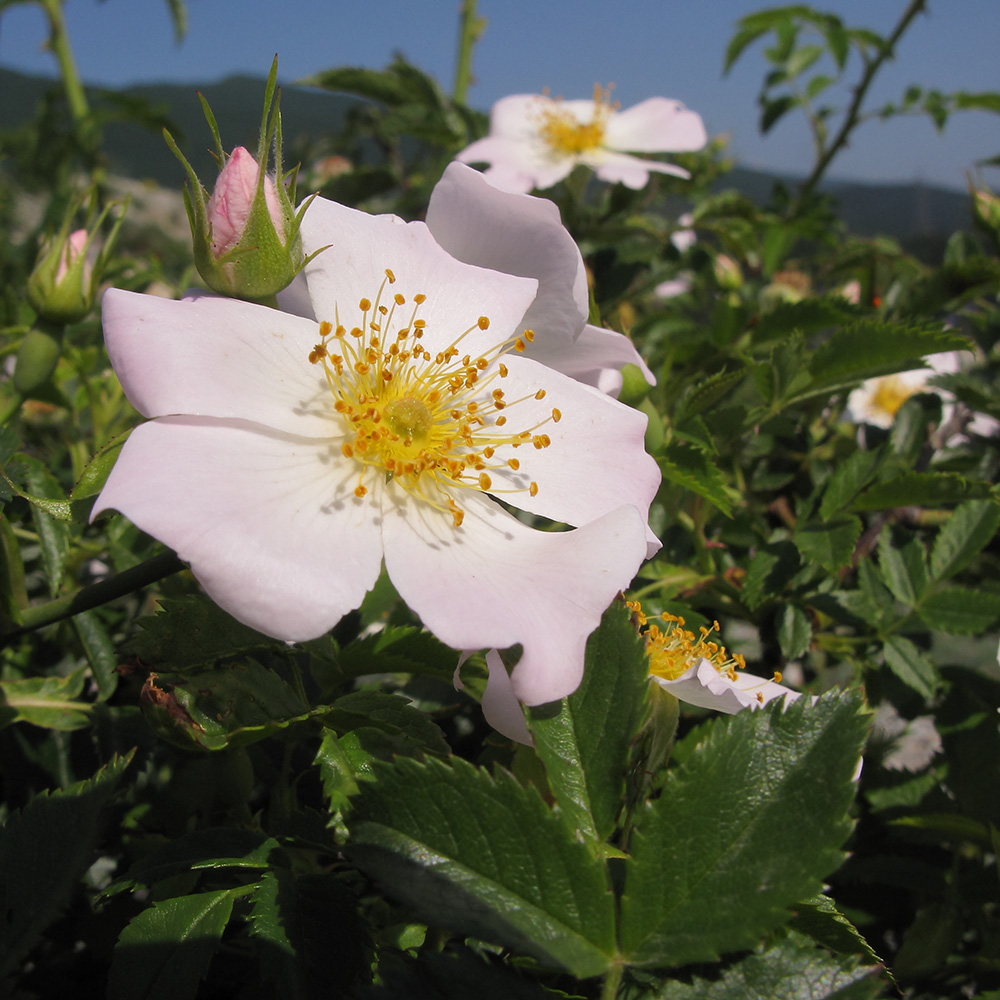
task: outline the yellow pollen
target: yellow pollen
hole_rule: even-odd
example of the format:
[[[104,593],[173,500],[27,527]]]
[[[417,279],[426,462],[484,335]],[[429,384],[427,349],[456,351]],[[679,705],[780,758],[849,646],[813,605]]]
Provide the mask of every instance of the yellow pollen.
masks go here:
[[[897,375],[889,375],[877,379],[875,388],[870,401],[871,408],[878,413],[882,413],[893,418],[907,400],[919,390],[915,386],[909,385]]]
[[[562,416],[561,411],[557,408],[552,408],[552,417],[554,422],[559,422]]]
[[[486,346],[481,335],[491,327],[487,316],[475,317],[468,328],[452,337],[419,314],[428,297],[422,293],[411,295],[387,290],[397,279],[393,271],[385,268],[385,278],[374,296],[358,299],[359,324],[323,321],[319,324],[320,340],[308,354],[309,363],[321,365],[333,398],[331,415],[343,430],[338,445],[342,455],[358,464],[360,474],[353,492],[358,499],[368,495],[367,476],[373,472],[441,512],[449,514],[456,529],[464,521],[459,489],[537,495],[539,487],[535,480],[522,485],[506,480],[495,490],[495,470],[519,470],[519,461],[508,457],[511,449],[530,442],[536,449],[548,447],[551,439],[539,429],[551,419],[561,419],[556,410],[543,419],[525,413],[516,430],[505,430],[509,414],[518,415],[518,404],[547,395],[544,389],[507,401],[494,380],[509,375],[501,357],[511,350],[523,350],[530,332]],[[415,341],[425,333],[437,343],[449,337],[435,354]],[[328,348],[335,337],[336,355]]]
[[[626,602],[643,630],[649,662],[649,674],[668,680],[675,680],[704,658],[720,673],[732,680],[736,678],[736,670],[745,668],[745,659],[739,654],[735,654],[730,658],[723,646],[708,638],[719,631],[719,622],[713,621],[711,629],[700,625],[698,635],[687,629],[683,618],[666,613],[656,617],[665,624],[650,623],[639,602]]]
[[[610,101],[610,85],[607,89],[595,84],[594,93],[594,107],[591,121],[582,121],[556,101],[547,100],[539,112],[538,136],[553,155],[577,156],[600,147],[603,143],[608,119],[614,108]]]

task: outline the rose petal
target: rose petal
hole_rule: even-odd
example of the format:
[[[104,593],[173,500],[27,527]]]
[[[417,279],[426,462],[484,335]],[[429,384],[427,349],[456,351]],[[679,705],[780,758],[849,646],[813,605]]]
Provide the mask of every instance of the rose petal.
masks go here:
[[[406,223],[392,215],[372,216],[317,197],[305,213],[301,230],[304,250],[308,253],[331,242],[331,234],[336,234],[336,240],[306,268],[306,277],[316,317],[351,328],[362,323],[359,301],[366,297],[375,306],[380,287],[385,283],[381,303],[396,310],[392,317],[379,320],[388,336],[410,323],[416,294],[427,296],[417,315],[426,321],[422,344],[432,355],[445,349],[467,330],[461,349],[477,357],[514,333],[535,296],[538,283],[534,279],[503,274],[466,264],[454,259],[438,245],[424,223]],[[480,316],[489,318],[489,329],[481,330],[476,325]],[[393,296],[401,295],[406,303],[394,307]],[[386,269],[393,271],[394,283],[387,283]]]
[[[802,694],[773,681],[738,671],[734,681],[719,671],[706,659],[702,658],[676,679],[668,680],[654,675],[650,678],[683,702],[733,715],[746,708],[755,709],[776,698],[786,696],[791,700],[799,698]]]
[[[451,163],[433,190],[427,212],[427,225],[436,241],[450,254],[462,262],[503,272],[538,279],[538,294],[522,320],[521,329],[532,328],[540,337],[526,350],[527,357],[540,357],[533,352],[543,350],[548,358],[569,355],[574,340],[585,323],[589,309],[585,267],[578,246],[560,221],[559,211],[550,200],[497,190],[479,173],[460,163]]]
[[[278,639],[305,640],[322,635],[347,612],[357,607],[378,576],[382,556],[377,476],[369,480],[369,495],[363,502],[353,496],[358,470],[325,442],[293,438],[239,421],[167,417],[138,426],[127,441],[94,508],[94,515],[113,507],[177,552],[215,602],[242,622]]]
[[[648,181],[649,171],[686,178],[690,177],[689,172],[672,164],[636,158],[623,153],[614,153],[599,151],[599,155],[584,155],[580,160],[591,165],[600,179],[610,183],[620,182],[632,189],[641,189]]]
[[[177,301],[110,288],[102,302],[105,339],[113,367],[131,403],[146,416],[185,414],[250,420],[295,434],[326,438],[331,433],[330,394],[321,369],[309,364],[308,355],[318,336],[316,324],[260,305],[208,295]]]
[[[396,509],[387,508],[383,528],[386,570],[401,596],[438,638],[457,649],[522,645],[524,651],[512,675],[513,692],[522,703],[539,704],[566,696],[576,688],[582,675],[586,639],[615,595],[629,583],[645,555],[645,524],[634,507],[623,507],[573,532],[541,532],[525,526],[480,493],[459,498],[465,515],[461,528],[454,528],[450,518],[412,500],[390,484],[385,493]]]
[[[606,125],[604,145],[610,149],[629,152],[670,152],[693,151],[703,148],[707,141],[707,134],[700,115],[687,109],[681,102],[660,97],[654,97],[611,115]]]

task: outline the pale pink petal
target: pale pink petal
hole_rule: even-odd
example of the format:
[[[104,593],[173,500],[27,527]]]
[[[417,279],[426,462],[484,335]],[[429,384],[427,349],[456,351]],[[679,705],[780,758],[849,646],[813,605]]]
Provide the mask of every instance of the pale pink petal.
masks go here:
[[[789,700],[796,700],[802,694],[773,681],[738,671],[735,680],[730,680],[726,674],[720,672],[706,659],[702,658],[676,679],[670,681],[656,675],[650,678],[682,701],[704,708],[722,712],[726,714],[734,714],[746,708],[755,709],[776,698],[787,696]]]
[[[604,145],[609,149],[634,152],[675,152],[699,150],[707,143],[707,134],[700,116],[677,101],[659,97],[654,97],[612,115],[606,125]]]
[[[319,437],[342,433],[332,418],[331,397],[320,367],[309,364],[308,354],[319,338],[317,324],[263,306],[208,294],[178,301],[111,288],[104,296],[102,306],[105,340],[113,366],[130,402],[146,417],[185,414],[250,420],[295,434]]]
[[[606,394],[617,397],[622,385],[621,367],[629,363],[640,368],[648,384],[655,385],[657,380],[629,338],[623,334],[587,324],[576,341],[573,351],[557,359],[540,359],[578,381],[594,386]]]
[[[365,297],[374,305],[384,282],[381,302],[391,308],[395,294],[406,300],[383,325],[389,334],[409,324],[416,294],[426,295],[426,301],[419,306],[418,316],[427,322],[421,344],[433,354],[445,349],[467,330],[461,350],[477,357],[515,333],[537,290],[537,281],[471,266],[456,260],[438,245],[424,223],[406,223],[392,215],[372,216],[317,197],[306,211],[301,230],[305,252],[333,243],[305,269],[309,292],[317,318],[350,328],[363,322],[359,302]],[[489,319],[489,328],[483,331],[475,325],[482,315]],[[385,271],[391,270],[396,281],[390,285]]]
[[[586,273],[583,260],[575,241],[562,224],[558,209],[550,200],[497,190],[479,173],[460,163],[451,163],[432,192],[426,218],[427,225],[436,241],[451,255],[465,263],[538,280],[538,294],[522,320],[521,329],[530,328],[541,336],[526,350],[527,357],[536,357],[536,346],[546,352],[546,360],[570,355],[574,341],[585,323],[589,309]]]
[[[288,286],[275,295],[280,309],[284,312],[312,320],[316,320],[312,302],[309,296],[308,287],[304,274],[300,271]]]
[[[636,158],[623,153],[615,153],[598,150],[595,154],[585,154],[580,160],[593,168],[600,179],[610,183],[620,182],[632,189],[641,189],[648,181],[649,172],[668,174],[686,179],[690,177],[689,172],[672,164]]]
[[[643,450],[647,415],[610,398],[598,390],[519,356],[507,357],[508,377],[500,382],[510,403],[503,413],[509,417],[505,428],[515,432],[538,424],[551,441],[548,447],[536,448],[531,442],[516,448],[507,445],[496,448],[495,468],[491,469],[492,492],[512,506],[568,524],[582,525],[625,504],[634,505],[645,518],[661,479],[657,463]],[[532,480],[538,484],[537,496],[532,497],[527,488]],[[650,533],[652,552],[659,548],[659,541]],[[505,464],[511,458],[520,466],[516,471]],[[558,423],[552,419],[553,407],[561,413]],[[540,390],[546,392],[542,401],[535,398]]]
[[[497,650],[489,650],[485,657],[489,672],[489,678],[481,703],[486,721],[496,730],[511,740],[528,745],[533,742],[529,731],[522,706],[516,697],[510,676]]]
[[[513,694],[525,704],[539,704],[564,697],[576,689],[582,675],[586,640],[617,592],[627,586],[645,556],[645,523],[634,507],[621,508],[573,532],[542,532],[527,527],[483,495],[473,492],[459,497],[465,516],[462,526],[455,529],[450,517],[412,500],[389,483],[385,495],[395,501],[395,510],[387,506],[383,527],[386,568],[401,597],[439,639],[456,649],[523,647],[522,655],[512,675]]]
[[[114,508],[179,554],[214,601],[239,620],[277,639],[306,640],[322,635],[347,612],[357,607],[378,576],[382,557],[378,477],[368,478],[369,496],[360,501],[352,493],[358,482],[357,467],[324,442],[298,439],[240,422],[169,416],[141,425],[129,437],[95,506],[94,514]]]

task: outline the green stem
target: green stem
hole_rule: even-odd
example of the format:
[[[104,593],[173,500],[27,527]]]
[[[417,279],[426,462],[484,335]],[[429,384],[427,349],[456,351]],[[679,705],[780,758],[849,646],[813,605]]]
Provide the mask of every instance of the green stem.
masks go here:
[[[623,964],[615,964],[605,975],[600,996],[601,1000],[615,1000],[623,976],[624,968]]]
[[[894,49],[900,38],[917,15],[925,10],[927,0],[911,0],[895,29],[878,54],[872,61],[867,63],[861,79],[855,89],[853,98],[840,129],[831,144],[819,158],[811,174],[802,185],[795,203],[796,210],[805,198],[818,184],[832,160],[847,143],[850,135],[858,122],[862,104],[874,78],[884,62],[894,57]]]
[[[39,0],[49,22],[49,46],[58,61],[69,108],[81,138],[89,138],[90,126],[90,109],[70,45],[61,0]]]
[[[77,592],[46,603],[29,607],[22,612],[20,621],[5,635],[0,638],[0,646],[20,635],[73,616],[78,613],[95,608],[156,582],[185,568],[185,564],[172,552],[167,551],[106,579],[82,588]]]
[[[486,21],[476,16],[477,0],[462,0],[460,11],[460,29],[458,53],[453,91],[453,98],[457,103],[466,104],[467,93],[472,77],[472,58],[474,47],[485,29]]]

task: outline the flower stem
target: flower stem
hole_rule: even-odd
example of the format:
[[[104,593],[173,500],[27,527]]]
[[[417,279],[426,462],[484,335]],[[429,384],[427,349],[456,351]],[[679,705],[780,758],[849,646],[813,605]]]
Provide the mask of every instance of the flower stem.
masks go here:
[[[460,11],[460,23],[459,44],[452,98],[458,103],[466,104],[468,88],[472,77],[472,57],[474,48],[486,27],[486,20],[476,16],[477,0],[462,0]]]
[[[624,970],[623,964],[614,964],[605,975],[600,996],[600,1000],[615,1000],[620,985]]]
[[[847,144],[850,134],[858,123],[861,107],[872,81],[885,61],[894,57],[895,46],[914,18],[925,10],[927,0],[911,0],[894,30],[881,48],[877,56],[866,64],[864,72],[854,91],[854,96],[837,135],[817,161],[811,174],[801,186],[793,208],[797,210],[805,198],[818,184],[830,163],[840,150]]]
[[[171,575],[183,569],[186,565],[172,552],[168,551],[153,557],[140,564],[116,574],[109,578],[82,588],[75,593],[24,610],[19,621],[6,634],[0,637],[0,646],[20,635],[73,616],[78,613],[95,608]]]

